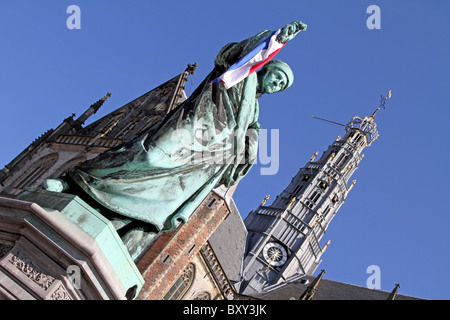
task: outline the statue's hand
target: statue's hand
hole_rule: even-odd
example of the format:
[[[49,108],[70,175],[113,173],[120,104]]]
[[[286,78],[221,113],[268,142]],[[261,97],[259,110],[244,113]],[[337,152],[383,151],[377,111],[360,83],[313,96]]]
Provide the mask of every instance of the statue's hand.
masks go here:
[[[305,30],[307,29],[307,25],[303,23],[300,21],[294,21],[284,26],[280,33],[278,35],[276,39],[278,42],[283,43],[293,39],[300,31]]]

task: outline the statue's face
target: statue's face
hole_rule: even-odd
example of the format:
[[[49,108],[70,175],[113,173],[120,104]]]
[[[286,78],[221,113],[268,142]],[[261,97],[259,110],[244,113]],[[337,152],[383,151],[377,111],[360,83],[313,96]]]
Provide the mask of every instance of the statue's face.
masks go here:
[[[262,92],[267,93],[272,93],[282,91],[285,87],[287,83],[287,78],[284,72],[281,71],[277,69],[270,69],[268,70],[267,70],[263,77],[261,85],[262,87]]]

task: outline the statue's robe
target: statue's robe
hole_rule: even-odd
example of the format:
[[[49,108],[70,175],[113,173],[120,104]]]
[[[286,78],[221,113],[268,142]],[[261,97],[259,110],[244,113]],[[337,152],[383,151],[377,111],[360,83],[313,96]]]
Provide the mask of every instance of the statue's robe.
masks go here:
[[[263,40],[272,35],[274,31],[264,31],[253,37],[238,43],[230,43],[222,48],[215,59],[215,67],[189,98],[160,121],[147,130],[124,143],[70,169],[67,175],[91,197],[105,207],[123,216],[153,224],[160,232],[174,230],[180,223],[185,222],[213,188],[219,183],[229,186],[235,184],[246,175],[256,158],[259,126],[258,122],[257,79],[255,72],[234,86],[227,90],[222,83],[210,83]]]

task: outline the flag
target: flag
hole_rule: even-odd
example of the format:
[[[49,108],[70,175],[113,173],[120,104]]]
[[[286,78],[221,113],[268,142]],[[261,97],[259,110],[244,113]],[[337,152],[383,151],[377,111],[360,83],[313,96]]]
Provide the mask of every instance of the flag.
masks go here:
[[[244,79],[252,73],[260,69],[276,55],[286,43],[279,43],[276,38],[281,29],[279,30],[259,44],[247,54],[233,65],[219,77],[213,80],[211,83],[223,82],[227,90],[228,89]]]

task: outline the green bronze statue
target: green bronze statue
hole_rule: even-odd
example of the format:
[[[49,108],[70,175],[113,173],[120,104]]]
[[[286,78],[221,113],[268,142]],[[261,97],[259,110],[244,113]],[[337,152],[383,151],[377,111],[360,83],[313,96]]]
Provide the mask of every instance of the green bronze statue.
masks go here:
[[[241,81],[228,89],[221,83],[210,83],[265,39],[273,35],[275,31],[263,31],[255,36],[240,42],[227,44],[219,52],[214,61],[215,67],[188,99],[148,130],[124,143],[70,169],[64,178],[69,185],[74,185],[102,206],[119,215],[114,219],[117,229],[134,221],[140,222],[139,227],[131,230],[121,238],[135,258],[152,237],[147,235],[173,230],[188,219],[193,212],[217,184],[223,184],[228,187],[237,183],[246,175],[256,158],[259,128],[258,117],[259,111],[258,98],[263,95],[281,91],[291,86],[294,78],[291,68],[283,62],[275,60],[269,62],[260,70],[251,74]],[[297,20],[282,28],[276,39],[281,43],[291,40],[299,32],[306,29],[306,25]],[[44,183],[44,188],[53,191],[63,191],[66,184],[61,180],[48,179]]]

